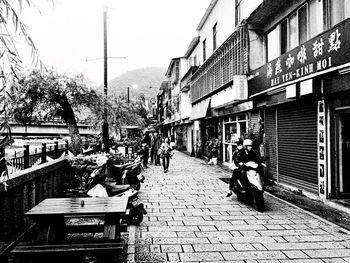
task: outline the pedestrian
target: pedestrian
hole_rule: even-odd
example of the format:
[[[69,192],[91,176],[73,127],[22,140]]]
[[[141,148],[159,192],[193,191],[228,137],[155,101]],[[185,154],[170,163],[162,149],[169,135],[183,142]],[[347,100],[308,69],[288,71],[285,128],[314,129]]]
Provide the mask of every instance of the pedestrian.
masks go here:
[[[233,154],[233,159],[235,166],[235,167],[233,170],[229,185],[229,191],[227,195],[227,197],[231,196],[234,191],[236,190],[235,187],[234,182],[239,175],[239,167],[238,160],[237,158],[239,153],[243,148],[243,140],[240,138],[239,138],[235,141],[236,145],[236,148]]]
[[[157,132],[154,132],[154,164],[156,165],[160,165],[160,155],[159,151],[161,144],[161,139]]]
[[[150,133],[150,163],[153,164],[154,156],[154,137],[153,133]]]
[[[174,135],[171,135],[170,138],[170,146],[172,150],[175,149],[175,144],[176,146],[175,139]]]
[[[164,172],[165,173],[167,173],[169,165],[169,163],[171,152],[171,148],[169,143],[169,139],[167,138],[166,137],[163,141],[163,142],[160,147],[161,156],[163,164]]]
[[[148,131],[146,131],[141,141],[143,157],[143,164],[144,168],[148,168],[148,167],[149,149],[151,141],[151,139]]]

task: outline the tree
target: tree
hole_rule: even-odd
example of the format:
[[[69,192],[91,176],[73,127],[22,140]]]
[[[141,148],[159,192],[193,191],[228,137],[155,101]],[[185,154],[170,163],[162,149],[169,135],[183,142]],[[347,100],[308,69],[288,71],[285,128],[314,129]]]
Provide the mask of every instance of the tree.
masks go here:
[[[52,120],[59,117],[66,123],[72,143],[72,151],[75,155],[81,152],[81,140],[77,124],[77,115],[86,120],[86,117],[91,116],[101,108],[102,102],[102,98],[93,90],[88,87],[82,75],[76,76],[70,76],[59,74],[51,70],[44,71],[46,72],[33,71],[19,79],[17,84],[12,90],[13,97],[12,104],[13,117],[18,121],[28,123]]]
[[[43,65],[38,55],[38,51],[27,31],[27,28],[20,18],[18,14],[22,9],[23,1],[27,6],[31,7],[33,3],[32,0],[25,0],[27,1],[20,0],[16,1],[0,0],[0,82],[0,115],[2,119],[0,126],[0,182],[6,187],[6,182],[9,178],[6,166],[5,153],[5,147],[12,141],[11,136],[11,131],[8,119],[8,113],[7,115],[8,107],[7,101],[8,94],[7,89],[15,82],[22,67],[22,62],[16,47],[16,43],[13,37],[16,36],[17,41],[20,39],[24,41],[31,50],[31,56],[32,64],[36,66],[38,65],[43,69]]]

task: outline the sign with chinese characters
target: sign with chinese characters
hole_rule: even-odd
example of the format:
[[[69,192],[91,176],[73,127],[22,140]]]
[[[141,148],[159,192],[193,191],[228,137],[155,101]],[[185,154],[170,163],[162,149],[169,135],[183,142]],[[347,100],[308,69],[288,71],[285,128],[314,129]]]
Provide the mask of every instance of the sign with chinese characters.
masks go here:
[[[319,100],[318,103],[318,158],[318,165],[319,173],[318,171],[319,177],[318,175],[319,181],[319,193],[320,197],[325,198],[326,198],[327,189],[326,188],[327,169],[326,168],[327,163],[326,160],[327,155],[326,146],[326,124],[325,115],[326,117],[325,110],[326,112],[325,105],[325,101],[323,100]]]
[[[341,65],[350,61],[350,54],[349,50],[350,44],[350,19],[347,19],[333,28],[286,53],[276,59],[271,61],[252,73],[249,79],[249,96],[256,94],[270,88],[284,84],[288,85],[289,82],[297,80],[300,78]]]

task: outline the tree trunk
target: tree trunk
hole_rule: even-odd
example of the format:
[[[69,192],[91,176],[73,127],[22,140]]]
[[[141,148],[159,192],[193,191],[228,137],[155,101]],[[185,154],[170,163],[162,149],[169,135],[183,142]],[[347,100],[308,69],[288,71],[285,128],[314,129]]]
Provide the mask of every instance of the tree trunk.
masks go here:
[[[62,108],[58,113],[65,121],[67,125],[70,137],[71,137],[72,152],[74,155],[78,155],[82,151],[81,144],[81,139],[79,131],[76,120],[75,115],[68,101],[62,101],[58,104],[60,104]]]

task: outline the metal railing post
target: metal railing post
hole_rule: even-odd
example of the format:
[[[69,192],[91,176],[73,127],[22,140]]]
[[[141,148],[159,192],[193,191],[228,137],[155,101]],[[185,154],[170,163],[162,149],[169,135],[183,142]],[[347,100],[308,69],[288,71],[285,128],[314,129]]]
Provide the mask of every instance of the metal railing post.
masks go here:
[[[46,147],[46,143],[42,143],[42,163],[46,163],[47,161],[47,156]]]
[[[24,145],[25,150],[24,151],[24,169],[30,168],[29,167],[29,145]]]

